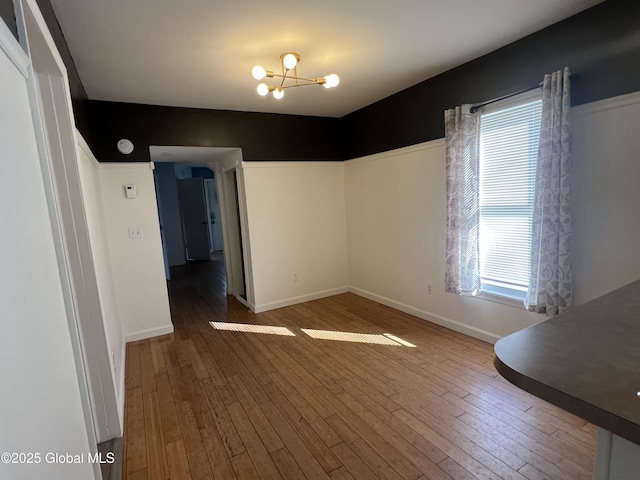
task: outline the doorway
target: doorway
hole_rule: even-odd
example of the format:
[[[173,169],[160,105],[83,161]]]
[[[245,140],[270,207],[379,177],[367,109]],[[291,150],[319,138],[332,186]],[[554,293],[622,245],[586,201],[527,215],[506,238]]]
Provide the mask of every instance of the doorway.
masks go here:
[[[156,198],[162,236],[163,252],[167,268],[186,264],[189,262],[210,260],[215,253],[223,254],[222,230],[220,218],[220,209],[214,173],[210,168],[186,163],[163,162],[154,164],[154,181],[156,189]],[[170,279],[169,273],[166,280]]]
[[[210,224],[210,215],[207,198],[205,192],[204,181],[202,177],[192,177],[192,178],[177,179],[179,207],[182,220],[182,230],[184,242],[186,261],[211,260],[211,248],[212,242]]]
[[[237,179],[242,156],[241,150],[236,148],[158,146],[150,146],[150,156],[155,165],[156,185],[159,190],[158,197],[159,219],[163,238],[163,248],[172,278],[176,273],[181,276],[190,269],[195,275],[207,270],[206,266],[195,267],[196,263],[216,262],[218,268],[212,270],[211,276],[219,276],[221,270],[225,277],[225,295],[232,295],[248,308],[252,292],[247,288],[245,280],[247,270],[243,232],[245,228],[246,214],[242,209],[244,192]]]

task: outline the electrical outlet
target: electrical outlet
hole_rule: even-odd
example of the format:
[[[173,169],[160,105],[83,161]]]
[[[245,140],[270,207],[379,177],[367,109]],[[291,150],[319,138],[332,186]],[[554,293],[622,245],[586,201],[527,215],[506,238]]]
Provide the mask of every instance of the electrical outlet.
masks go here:
[[[142,229],[141,227],[129,227],[128,230],[129,238],[132,239],[138,239],[143,238],[143,234]]]
[[[427,292],[430,296],[432,293],[432,284],[428,284],[427,288]]]

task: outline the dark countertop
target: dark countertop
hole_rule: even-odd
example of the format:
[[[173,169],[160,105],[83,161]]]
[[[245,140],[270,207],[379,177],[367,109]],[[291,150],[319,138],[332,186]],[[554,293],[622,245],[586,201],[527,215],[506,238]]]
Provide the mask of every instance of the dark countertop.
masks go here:
[[[640,390],[640,280],[628,285],[578,307],[573,308],[560,315],[503,338],[496,343],[494,365],[501,375],[518,387],[632,442],[640,444],[640,398],[637,394]]]

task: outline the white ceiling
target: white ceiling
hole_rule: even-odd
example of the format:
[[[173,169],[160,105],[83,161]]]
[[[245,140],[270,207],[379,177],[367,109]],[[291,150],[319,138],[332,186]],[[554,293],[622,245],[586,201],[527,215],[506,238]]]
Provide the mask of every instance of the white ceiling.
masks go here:
[[[235,0],[51,0],[87,94],[90,99],[177,106],[340,117],[417,83],[510,43],[598,3],[603,0],[319,0]],[[300,76],[313,78],[336,72],[342,80],[335,90],[312,86],[287,90],[283,100],[258,96],[251,70],[257,63],[269,70],[279,70],[279,55],[286,51],[300,52],[302,59],[297,70]]]

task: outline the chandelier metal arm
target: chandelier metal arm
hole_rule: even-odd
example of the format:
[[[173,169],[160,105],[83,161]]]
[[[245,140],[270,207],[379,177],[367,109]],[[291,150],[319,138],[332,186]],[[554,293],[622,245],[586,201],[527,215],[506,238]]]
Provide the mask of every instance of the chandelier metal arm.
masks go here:
[[[287,73],[288,75],[288,70],[284,70],[283,68],[283,75],[277,75],[282,78],[282,80],[280,86],[280,87],[284,87],[284,84],[287,78],[288,78]]]
[[[330,74],[324,77],[312,78],[299,77],[297,66],[300,61],[300,55],[294,52],[287,52],[282,54],[280,58],[281,68],[281,74],[269,71],[260,66],[255,66],[252,71],[252,74],[256,80],[261,80],[264,78],[281,78],[280,85],[268,85],[265,83],[260,83],[257,87],[258,94],[265,97],[270,91],[277,100],[283,98],[283,89],[288,88],[310,85],[321,85],[327,88],[332,88],[338,85],[339,79],[336,74]],[[294,83],[285,84],[288,79]]]
[[[314,80],[311,80],[306,83],[299,83],[288,85],[281,85],[281,89],[290,88],[303,86],[312,85],[321,85],[325,83],[323,82],[322,82]],[[305,80],[307,79],[302,79]]]
[[[309,82],[308,84],[317,84],[315,83],[321,84],[325,82],[325,79],[323,78],[309,79],[309,78],[286,75],[277,74],[273,74],[272,77],[277,77],[282,78],[284,83],[284,79],[288,79],[304,81]]]

